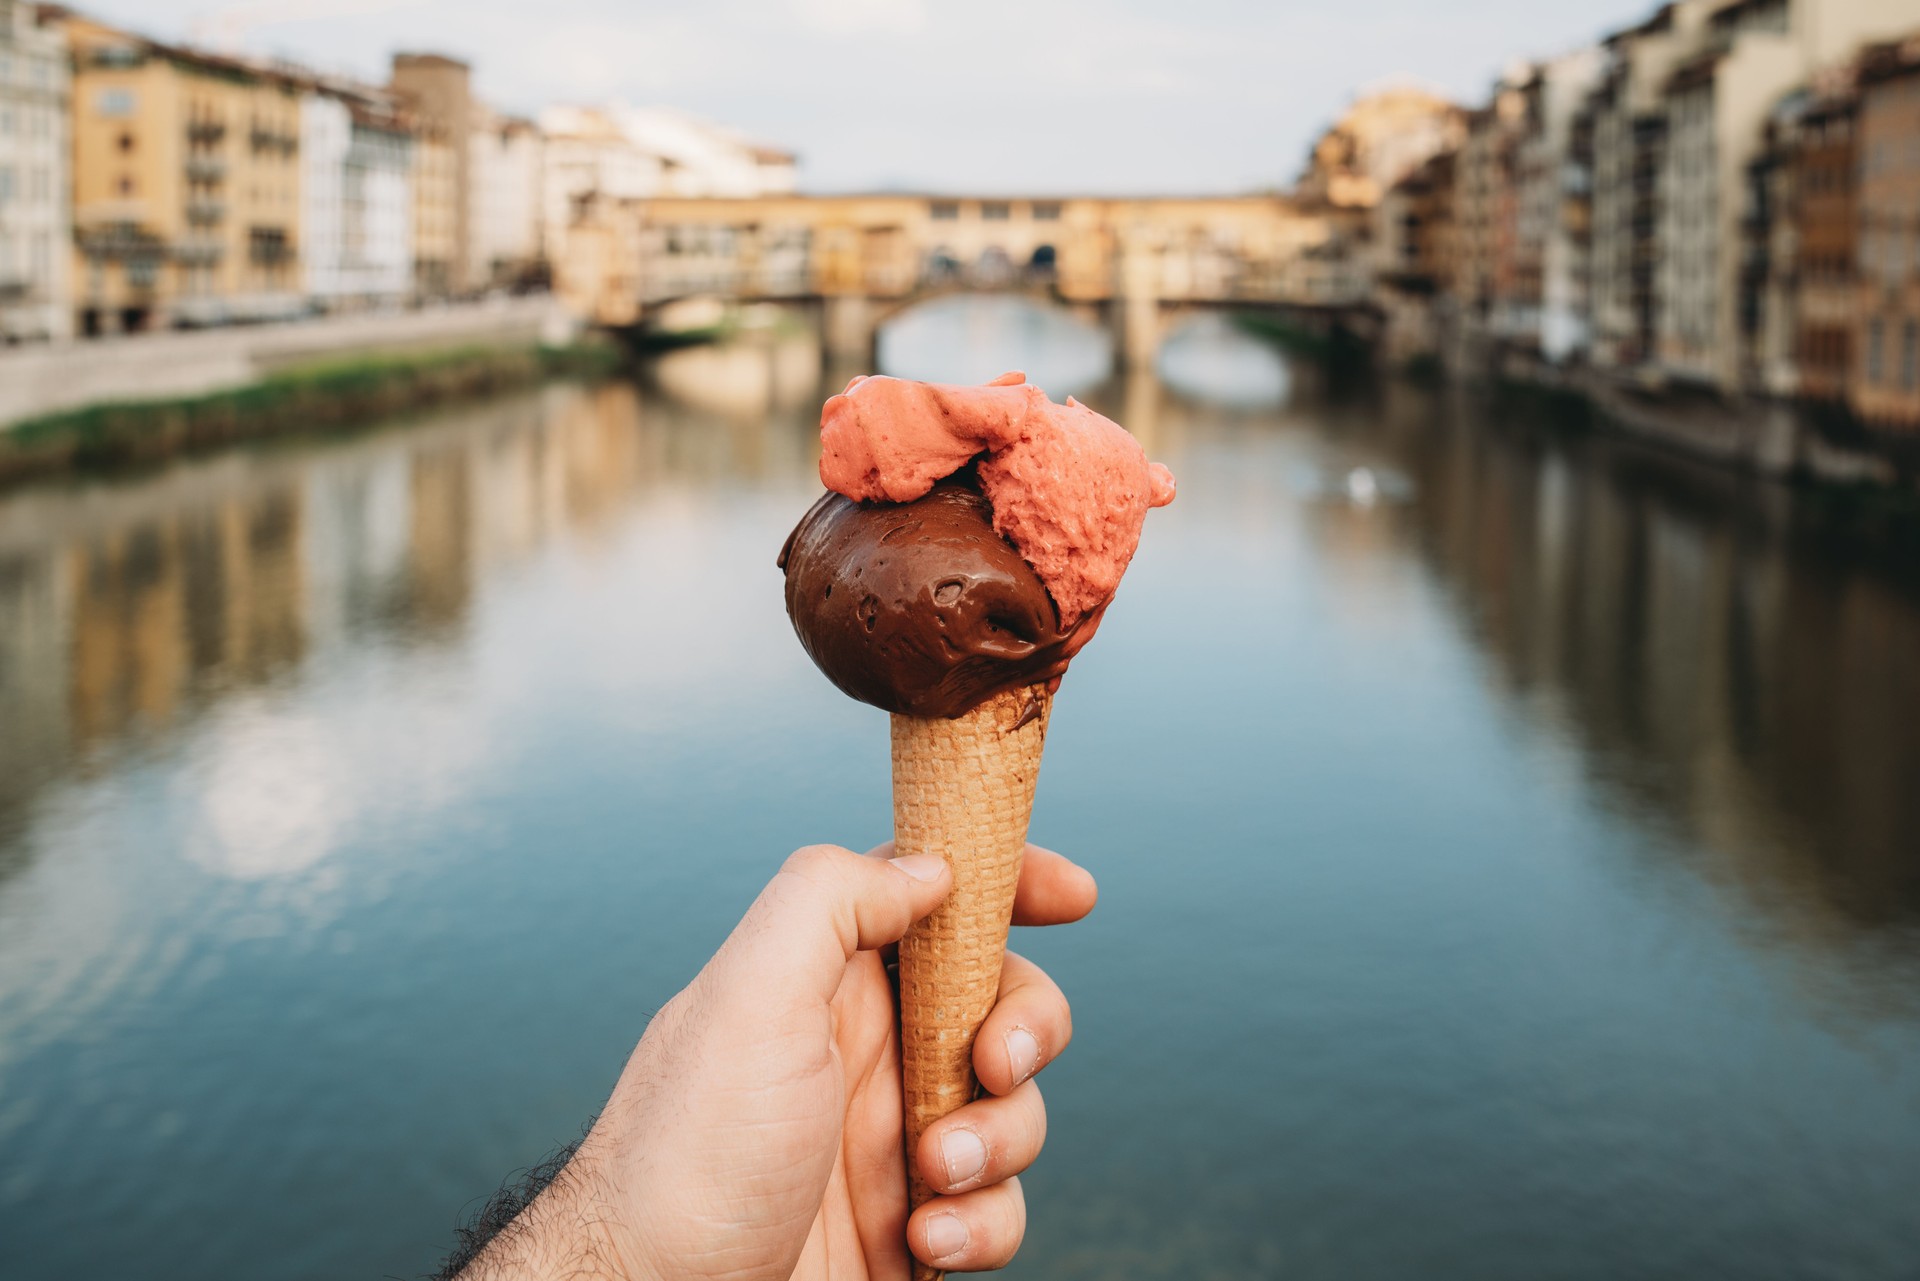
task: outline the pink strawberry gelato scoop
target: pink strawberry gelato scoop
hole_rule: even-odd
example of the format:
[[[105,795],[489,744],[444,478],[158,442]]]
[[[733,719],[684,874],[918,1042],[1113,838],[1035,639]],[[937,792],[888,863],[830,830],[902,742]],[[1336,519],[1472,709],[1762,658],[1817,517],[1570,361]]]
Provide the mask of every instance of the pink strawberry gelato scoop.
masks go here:
[[[1136,550],[1148,508],[1168,505],[1175,496],[1175,481],[1166,467],[1149,461],[1139,443],[1119,425],[1071,399],[1057,405],[1016,371],[983,386],[948,386],[878,376],[857,378],[823,407],[820,476],[826,487],[856,501],[912,502],[977,458],[979,486],[992,508],[994,530],[1011,543],[1044,584],[1066,630],[1110,601]]]

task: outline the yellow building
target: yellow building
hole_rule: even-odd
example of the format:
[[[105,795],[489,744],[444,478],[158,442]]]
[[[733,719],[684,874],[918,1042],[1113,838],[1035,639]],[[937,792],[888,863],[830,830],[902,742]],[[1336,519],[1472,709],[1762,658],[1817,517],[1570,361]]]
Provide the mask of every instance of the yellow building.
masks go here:
[[[427,119],[417,119],[412,148],[413,250],[416,297],[441,300],[452,293],[460,244],[457,228],[462,199],[457,159],[449,131]]]
[[[1412,86],[1389,86],[1354,100],[1339,120],[1316,140],[1294,195],[1307,204],[1325,204],[1340,208],[1374,208],[1386,191],[1433,155],[1457,148],[1464,139],[1466,113],[1461,107],[1427,90]]]
[[[75,242],[74,302],[78,331],[88,334],[266,319],[292,314],[302,307],[297,261],[300,226],[300,82],[234,61],[161,43],[69,14],[63,19],[73,55],[72,129]]]

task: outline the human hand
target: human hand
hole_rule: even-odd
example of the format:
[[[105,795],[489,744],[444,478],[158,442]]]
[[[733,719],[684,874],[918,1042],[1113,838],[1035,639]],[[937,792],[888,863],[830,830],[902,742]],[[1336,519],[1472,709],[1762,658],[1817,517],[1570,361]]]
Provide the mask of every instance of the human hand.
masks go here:
[[[908,1253],[951,1272],[1004,1267],[1023,1241],[1026,1215],[1017,1175],[1035,1160],[1045,1136],[1044,1108],[1033,1075],[1063,1051],[1072,1035],[1068,1002],[1035,965],[1008,952],[998,1000],[976,1039],[972,1062],[986,1094],[928,1129],[913,1158],[938,1195],[908,1216],[896,1009],[883,953],[951,890],[945,861],[926,855],[889,861],[890,843],[865,856],[824,845],[793,854],[707,966],[655,1017],[631,1057],[604,1111],[565,1170],[462,1275],[468,1278],[516,1277],[727,1278],[731,1281],[898,1281],[912,1272]],[[1046,925],[1076,921],[1092,910],[1098,893],[1090,875],[1058,854],[1029,845],[1014,906],[1015,924]]]

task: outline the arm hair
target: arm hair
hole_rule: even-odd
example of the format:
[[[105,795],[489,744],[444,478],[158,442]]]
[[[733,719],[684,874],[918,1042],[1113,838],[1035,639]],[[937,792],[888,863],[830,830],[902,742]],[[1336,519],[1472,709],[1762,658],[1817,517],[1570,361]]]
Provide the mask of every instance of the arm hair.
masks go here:
[[[453,1251],[428,1281],[454,1281],[504,1233],[535,1199],[558,1179],[579,1148],[582,1140],[576,1140],[552,1153],[536,1165],[510,1176],[467,1222],[456,1227],[457,1242]]]

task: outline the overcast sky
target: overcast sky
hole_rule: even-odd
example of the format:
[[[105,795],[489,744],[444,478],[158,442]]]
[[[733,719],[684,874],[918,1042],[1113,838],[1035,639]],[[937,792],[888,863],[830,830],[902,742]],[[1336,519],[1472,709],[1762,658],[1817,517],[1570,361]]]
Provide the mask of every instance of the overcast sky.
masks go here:
[[[1216,192],[1285,185],[1298,171],[1308,142],[1363,85],[1410,79],[1477,101],[1494,75],[1514,58],[1559,53],[1650,13],[1654,0],[904,0],[259,0],[73,0],[77,8],[167,38],[186,38],[221,14],[248,19],[244,48],[374,78],[394,48],[446,51],[472,60],[480,94],[501,108],[530,114],[549,102],[623,100],[681,106],[801,153],[803,185],[819,191],[897,187],[1005,192]]]

